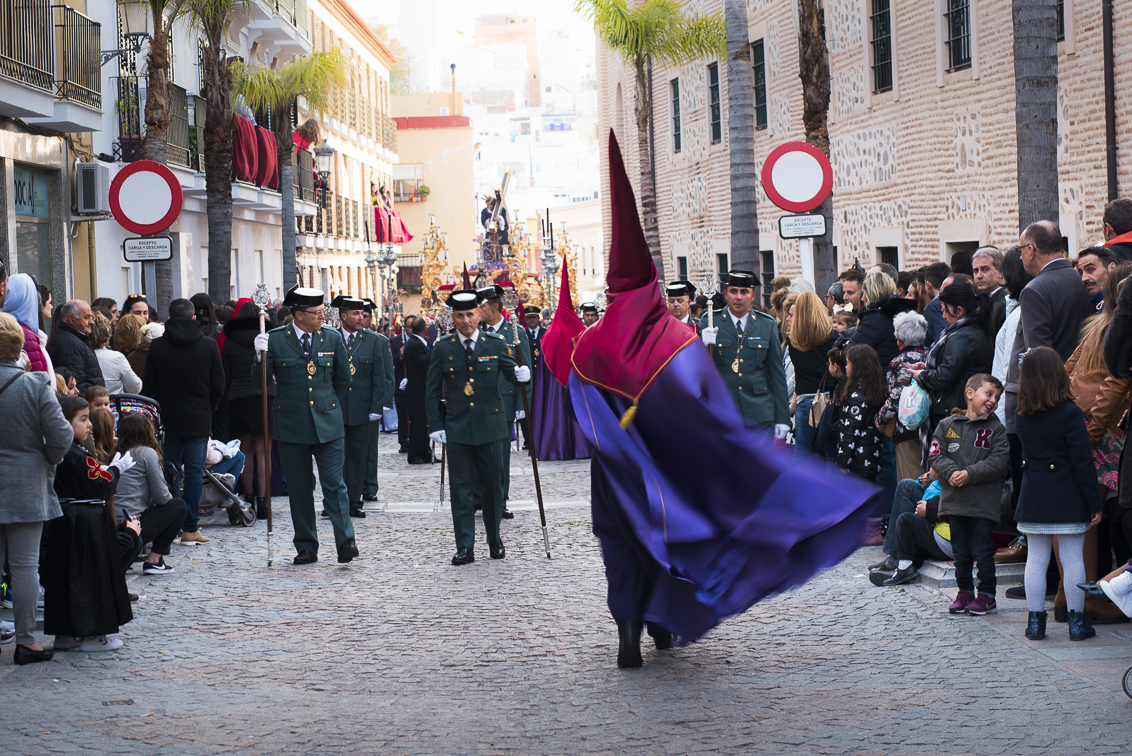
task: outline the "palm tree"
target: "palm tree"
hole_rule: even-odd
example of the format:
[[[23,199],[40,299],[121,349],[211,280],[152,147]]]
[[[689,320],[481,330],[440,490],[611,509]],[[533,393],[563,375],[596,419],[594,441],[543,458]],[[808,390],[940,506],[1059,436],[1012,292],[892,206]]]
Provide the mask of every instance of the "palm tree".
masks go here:
[[[1020,230],[1039,220],[1057,220],[1059,211],[1057,156],[1057,98],[1058,86],[1057,15],[1054,0],[1013,0],[1013,42],[1016,96],[1017,177]]]
[[[144,0],[150,12],[153,31],[149,39],[149,48],[146,58],[146,98],[144,114],[145,122],[145,137],[142,148],[142,158],[167,164],[167,133],[170,123],[169,71],[171,63],[169,53],[169,35],[174,23],[187,14],[189,0]],[[155,304],[159,312],[166,314],[173,297],[172,260],[155,262],[155,277],[156,281]]]
[[[697,59],[724,55],[728,51],[723,15],[719,13],[691,18],[684,15],[679,0],[647,0],[630,6],[628,0],[576,0],[575,10],[586,15],[594,24],[597,34],[610,49],[619,54],[625,65],[633,68],[635,73],[635,111],[639,161],[641,174],[640,195],[645,237],[660,278],[665,278],[656,205],[655,178],[653,174],[649,136],[652,108],[649,70],[653,62],[667,66],[679,66]]]
[[[754,141],[755,123],[753,101],[754,82],[745,0],[725,0],[724,11],[727,45],[728,142],[730,166],[731,210],[731,230],[730,245],[732,267],[759,270],[759,234],[756,203],[756,189],[759,180],[755,170]]]
[[[828,126],[828,115],[831,91],[829,62],[825,36],[824,13],[818,0],[799,0],[799,71],[803,92],[803,119],[806,141],[819,149],[828,157],[830,153]],[[820,296],[824,294],[836,278],[836,261],[833,254],[832,235],[832,192],[817,210],[825,217],[826,236],[813,239],[813,255],[815,286]]]
[[[349,66],[339,50],[335,48],[327,52],[313,52],[272,69],[256,65],[239,64],[233,65],[234,91],[242,96],[253,110],[272,112],[279,160],[280,189],[282,196],[282,244],[283,288],[288,290],[297,281],[293,172],[293,159],[295,152],[292,134],[291,114],[300,96],[305,97],[309,110],[319,113],[327,111],[332,93],[345,86],[349,80]]]
[[[191,0],[189,15],[193,27],[200,30],[202,45],[202,95],[206,104],[204,131],[204,170],[206,177],[206,207],[208,231],[208,293],[214,302],[223,302],[230,297],[232,213],[232,146],[233,112],[231,102],[232,81],[229,60],[226,53],[227,29],[232,13],[248,5],[250,0]]]

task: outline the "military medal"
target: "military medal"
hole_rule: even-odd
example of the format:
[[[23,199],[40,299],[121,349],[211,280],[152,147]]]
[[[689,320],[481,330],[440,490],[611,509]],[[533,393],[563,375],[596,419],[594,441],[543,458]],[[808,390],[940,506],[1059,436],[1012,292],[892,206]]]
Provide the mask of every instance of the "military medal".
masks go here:
[[[733,372],[738,373],[739,371],[739,360],[737,357],[733,362],[731,366]]]
[[[316,373],[316,368],[315,364],[313,360],[308,362],[307,369],[308,374],[312,376]]]
[[[356,367],[352,361],[351,357],[350,364],[350,369],[351,375],[355,375],[356,373]]]
[[[463,390],[466,396],[471,396],[474,394],[474,390],[470,382],[467,382]]]

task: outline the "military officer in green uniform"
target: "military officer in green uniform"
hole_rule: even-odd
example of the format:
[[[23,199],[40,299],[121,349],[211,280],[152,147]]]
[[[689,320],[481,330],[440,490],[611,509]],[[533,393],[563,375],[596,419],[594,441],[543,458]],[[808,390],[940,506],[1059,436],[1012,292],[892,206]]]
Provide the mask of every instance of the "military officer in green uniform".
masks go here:
[[[513,348],[497,336],[479,329],[479,298],[474,290],[461,290],[451,294],[446,303],[452,308],[455,332],[438,338],[431,352],[426,381],[426,401],[429,436],[435,443],[446,444],[454,530],[457,550],[451,564],[462,565],[474,562],[475,533],[474,528],[475,492],[479,492],[490,555],[493,559],[504,559],[505,549],[499,531],[503,502],[504,451],[510,442],[510,427],[504,397],[504,381],[528,382],[530,378],[529,367],[516,367]]]
[[[501,337],[511,347],[519,346],[522,366],[532,366],[530,343],[526,329],[518,325],[513,329],[511,322],[503,318],[502,306],[503,287],[497,284],[476,291],[480,300],[481,331]],[[516,382],[505,378],[502,387],[509,428],[514,421],[522,416],[523,409]],[[510,458],[511,446],[509,442],[505,450],[503,519],[512,519],[514,515],[506,507],[506,501],[509,497],[510,467]],[[528,401],[532,398],[528,386]]]
[[[366,477],[369,472],[372,445],[376,443],[376,428],[383,409],[392,406],[393,386],[393,366],[391,353],[387,338],[364,327],[369,318],[363,299],[339,296],[330,304],[339,310],[341,334],[345,343],[351,377],[351,384],[338,395],[343,413],[345,432],[345,456],[344,473],[351,517],[365,517],[362,496]]]
[[[344,393],[351,384],[350,365],[343,338],[337,331],[323,328],[323,293],[315,289],[294,287],[288,292],[283,305],[289,307],[294,318],[291,324],[255,337],[255,347],[267,365],[267,374],[277,382],[274,400],[274,439],[278,442],[284,470],[289,486],[289,498],[297,555],[294,560],[295,565],[315,563],[319,546],[313,499],[314,479],[311,454],[317,463],[326,510],[333,526],[339,563],[347,563],[358,555],[343,476],[345,430],[339,394]],[[261,386],[260,364],[252,364],[251,375],[254,385]]]
[[[734,270],[728,272],[724,285],[725,309],[713,312],[714,324],[709,328],[706,315],[700,324],[702,342],[712,349],[715,364],[732,394],[747,426],[760,426],[774,431],[776,439],[784,439],[789,431],[790,415],[782,353],[777,334],[775,318],[750,308],[760,283],[752,271]]]
[[[379,423],[370,423],[370,432],[371,440],[362,497],[363,502],[376,502],[379,488],[377,473],[379,437]],[[364,319],[364,328],[383,337],[388,345],[390,340],[379,332],[374,323],[374,313],[377,309],[377,305],[372,299],[364,298],[365,308],[368,317]],[[393,400],[392,393],[388,399]],[[395,383],[395,372],[393,379]]]

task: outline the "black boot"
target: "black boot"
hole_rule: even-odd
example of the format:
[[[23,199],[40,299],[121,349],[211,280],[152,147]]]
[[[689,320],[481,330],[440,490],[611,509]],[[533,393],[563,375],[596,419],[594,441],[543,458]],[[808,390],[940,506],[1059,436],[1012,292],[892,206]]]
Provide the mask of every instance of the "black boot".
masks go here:
[[[266,497],[255,497],[255,501],[256,515],[257,519],[266,521],[268,514]]]
[[[669,631],[661,629],[652,634],[655,646],[657,650],[669,650],[675,647],[675,636]]]
[[[1030,611],[1028,615],[1028,623],[1025,633],[1025,637],[1031,640],[1039,640],[1044,639],[1046,630],[1047,612],[1043,611],[1038,612]]]
[[[1096,633],[1095,629],[1089,624],[1083,612],[1069,610],[1068,615],[1069,633],[1071,641],[1082,641],[1094,637]]]
[[[642,666],[643,662],[640,649],[640,642],[643,625],[640,621],[625,621],[618,622],[619,642],[619,650],[617,663],[620,668],[637,668]]]

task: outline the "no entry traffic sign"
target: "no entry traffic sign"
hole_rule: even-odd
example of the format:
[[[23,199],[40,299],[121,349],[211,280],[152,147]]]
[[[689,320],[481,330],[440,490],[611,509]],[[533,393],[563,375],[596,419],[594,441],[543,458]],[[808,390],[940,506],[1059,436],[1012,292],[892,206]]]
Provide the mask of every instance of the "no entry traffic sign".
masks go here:
[[[179,180],[168,167],[155,161],[139,160],[120,170],[111,183],[109,196],[112,213],[121,226],[132,232],[145,235],[155,234],[165,230],[176,221],[182,208],[183,194]]]
[[[818,148],[803,142],[788,142],[773,150],[764,163],[761,176],[764,189],[769,199],[778,207],[791,213],[806,213],[820,206],[832,190],[833,174],[829,160]]]

